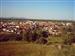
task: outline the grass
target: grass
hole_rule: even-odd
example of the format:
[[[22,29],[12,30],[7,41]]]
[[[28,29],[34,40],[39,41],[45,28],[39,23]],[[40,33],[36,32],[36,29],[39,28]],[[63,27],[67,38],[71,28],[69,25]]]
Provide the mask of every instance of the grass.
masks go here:
[[[59,49],[57,45],[46,45],[31,43],[29,43],[21,41],[15,41],[17,42],[13,41],[8,41],[10,42],[0,42],[0,56],[75,56],[75,46],[71,45],[63,45],[61,49]]]

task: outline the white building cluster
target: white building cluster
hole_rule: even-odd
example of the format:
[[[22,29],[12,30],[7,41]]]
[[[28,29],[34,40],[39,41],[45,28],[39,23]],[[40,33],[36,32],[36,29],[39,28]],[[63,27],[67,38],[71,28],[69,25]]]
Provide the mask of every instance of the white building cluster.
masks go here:
[[[43,29],[41,30],[45,30],[49,31],[49,33],[53,35],[57,35],[62,34],[62,30],[65,26],[66,29],[67,26],[71,26],[73,24],[71,23],[67,22],[69,23],[60,22],[56,22],[44,21],[26,21],[14,22],[16,21],[9,22],[5,22],[1,21],[0,24],[0,32],[7,32],[19,34],[22,32],[20,31],[24,31],[22,30],[26,31],[30,29],[30,30],[36,28],[40,27],[41,28]]]

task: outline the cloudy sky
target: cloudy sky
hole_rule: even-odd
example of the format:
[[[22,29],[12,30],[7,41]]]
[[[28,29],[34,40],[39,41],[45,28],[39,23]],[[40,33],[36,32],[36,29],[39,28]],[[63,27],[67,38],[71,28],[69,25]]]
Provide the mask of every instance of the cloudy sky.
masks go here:
[[[41,19],[49,19],[54,20],[52,19],[56,20],[54,19],[59,20],[75,20],[75,15],[74,17],[75,11],[75,0],[0,0],[0,17],[21,17],[26,18]]]

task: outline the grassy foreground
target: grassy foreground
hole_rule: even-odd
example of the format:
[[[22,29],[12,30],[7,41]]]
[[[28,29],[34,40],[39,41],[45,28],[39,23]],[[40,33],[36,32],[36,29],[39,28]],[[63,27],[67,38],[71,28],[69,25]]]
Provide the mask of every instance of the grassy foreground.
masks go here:
[[[11,41],[13,42],[0,42],[0,56],[75,56],[75,46],[73,45],[63,45],[62,48],[58,48],[58,46],[56,45],[46,45],[31,43],[17,42]]]

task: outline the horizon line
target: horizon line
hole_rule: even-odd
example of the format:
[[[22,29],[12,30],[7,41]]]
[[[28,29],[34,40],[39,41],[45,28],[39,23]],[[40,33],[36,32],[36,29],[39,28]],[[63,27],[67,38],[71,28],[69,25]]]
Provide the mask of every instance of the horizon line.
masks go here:
[[[1,19],[2,18],[6,18],[11,19],[9,18],[17,19],[15,18],[19,19],[23,19],[32,20],[56,20],[60,21],[58,20],[65,21],[74,21],[75,23],[75,20],[68,19],[70,20],[63,19],[59,19],[51,18],[52,19],[45,18],[47,19],[43,18],[45,19],[41,18],[30,18],[20,17],[0,17],[0,21]]]

